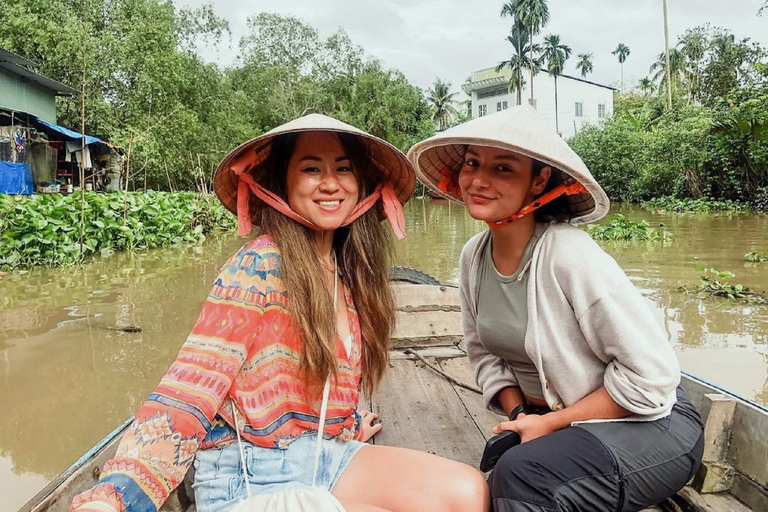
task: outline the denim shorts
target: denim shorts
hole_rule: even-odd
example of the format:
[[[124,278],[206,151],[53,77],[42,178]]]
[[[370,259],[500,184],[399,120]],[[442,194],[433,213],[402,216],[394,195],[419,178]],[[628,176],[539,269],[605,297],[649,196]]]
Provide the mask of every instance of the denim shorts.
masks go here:
[[[307,435],[298,438],[284,449],[262,447],[243,441],[246,468],[252,495],[265,494],[297,488],[312,486],[316,435]],[[220,449],[200,450],[193,464],[196,470],[193,486],[197,512],[225,512],[247,496],[238,446],[236,443]],[[323,439],[316,484],[331,491],[356,452],[366,444],[358,441],[342,441],[336,438]]]

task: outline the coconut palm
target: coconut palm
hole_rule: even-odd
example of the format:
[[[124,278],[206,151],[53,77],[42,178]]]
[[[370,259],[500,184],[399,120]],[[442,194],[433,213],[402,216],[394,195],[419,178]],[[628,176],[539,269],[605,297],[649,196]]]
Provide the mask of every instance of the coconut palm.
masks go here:
[[[623,65],[627,58],[630,54],[630,48],[623,43],[619,43],[616,49],[611,53],[617,56],[621,67],[621,87],[622,93],[624,88],[623,71]]]
[[[651,94],[655,91],[655,85],[653,81],[647,77],[643,77],[638,83],[638,87],[643,94],[647,96]]]
[[[516,53],[512,55],[509,60],[501,61],[496,69],[497,72],[505,67],[509,67],[512,72],[509,83],[510,85],[510,90],[516,92],[516,101],[518,105],[522,103],[522,89],[525,84],[522,74],[522,69],[534,69],[537,73],[541,65],[542,60],[540,56],[531,61],[529,56],[532,53],[538,56],[541,52],[541,46],[537,44],[530,45],[527,32],[523,26],[514,25],[511,34],[507,38]]]
[[[517,17],[517,13],[521,0],[510,0],[502,6],[500,15],[502,18],[507,17],[512,17],[514,21],[510,34],[507,39],[512,43],[516,51],[516,57],[517,65],[514,69],[510,66],[514,76],[515,72],[517,75],[514,79],[510,79],[510,89],[517,91],[517,104],[521,104],[521,89],[524,82],[522,76],[522,63],[523,48],[528,39],[526,29]],[[500,70],[499,66],[496,71]],[[507,62],[511,62],[514,58]]]
[[[558,101],[557,82],[557,78],[563,71],[566,63],[572,51],[568,45],[562,44],[559,35],[549,35],[544,38],[543,54],[549,74],[554,76],[555,106],[556,129],[559,134]]]
[[[453,119],[458,113],[454,105],[458,103],[454,97],[457,93],[450,93],[451,83],[442,80],[438,77],[435,81],[432,88],[427,91],[427,100],[430,104],[432,108],[432,117],[439,130],[444,130],[449,127]]]
[[[660,88],[672,87],[676,84],[681,83],[684,78],[686,61],[684,55],[676,48],[671,48],[668,54],[668,61],[667,54],[663,52],[658,55],[657,61],[652,64],[649,69],[649,73],[654,73],[651,78],[654,83],[658,82]],[[667,73],[667,62],[669,62],[669,73]],[[667,84],[670,79],[671,83]]]
[[[578,55],[578,61],[576,65],[577,70],[579,70],[583,78],[586,78],[587,74],[593,72],[593,64],[592,60],[593,56],[593,53],[582,53]]]
[[[547,0],[516,0],[517,9],[515,15],[527,29],[531,41],[533,41],[533,37],[539,34],[549,21],[549,12]],[[533,80],[534,76],[537,71],[537,67],[530,66],[530,81],[531,103],[533,103],[534,97],[534,87]],[[534,46],[532,43],[529,48],[529,61],[534,63]]]
[[[698,96],[700,87],[701,77],[701,62],[708,49],[709,45],[708,39],[701,29],[688,30],[685,35],[680,39],[677,46],[686,60],[685,71],[688,88],[689,98],[694,99]]]

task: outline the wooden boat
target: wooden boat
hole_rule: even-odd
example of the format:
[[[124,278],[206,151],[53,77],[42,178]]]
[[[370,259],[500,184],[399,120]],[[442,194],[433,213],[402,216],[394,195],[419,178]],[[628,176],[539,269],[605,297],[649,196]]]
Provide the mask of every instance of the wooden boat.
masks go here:
[[[396,283],[394,287],[398,305],[398,326],[395,333],[390,368],[379,391],[360,405],[378,413],[385,428],[372,440],[375,444],[401,446],[422,450],[477,466],[492,427],[502,419],[484,408],[480,396],[473,390],[474,380],[463,346],[457,288],[453,287]],[[706,422],[705,462],[691,484],[670,500],[648,510],[731,512],[768,511],[768,409],[751,403],[691,375],[683,375],[682,385]],[[103,465],[114,453],[122,433],[130,423],[129,419],[105,438],[22,508],[19,512],[67,512],[72,497],[95,484]],[[160,511],[166,512],[190,512],[195,511],[191,472]],[[406,280],[418,280],[412,273]]]

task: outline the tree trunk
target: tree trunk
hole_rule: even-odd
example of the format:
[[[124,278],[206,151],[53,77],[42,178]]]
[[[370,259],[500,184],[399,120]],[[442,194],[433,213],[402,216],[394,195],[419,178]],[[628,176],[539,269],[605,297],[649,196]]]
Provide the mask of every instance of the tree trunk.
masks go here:
[[[556,127],[557,134],[560,135],[559,126],[558,104],[557,82],[557,76],[555,73],[554,78],[555,100],[555,107]]]
[[[530,94],[531,92],[530,103],[533,107],[534,99],[534,86],[533,82],[534,76],[534,71],[533,48],[533,24],[531,21],[529,36],[529,43],[530,53],[529,51],[530,59]]]
[[[620,63],[621,71],[621,91],[623,94],[624,90],[624,86],[623,69],[623,62]]]
[[[663,0],[664,27],[665,37],[666,73],[667,81],[668,103],[668,108],[672,108],[672,86],[670,65],[669,46],[668,14],[667,13],[667,0]]]

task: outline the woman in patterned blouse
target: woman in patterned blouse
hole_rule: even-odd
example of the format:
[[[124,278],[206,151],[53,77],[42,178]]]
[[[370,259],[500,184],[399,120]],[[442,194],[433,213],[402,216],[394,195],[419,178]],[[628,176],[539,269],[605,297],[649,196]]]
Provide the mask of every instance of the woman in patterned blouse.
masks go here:
[[[372,393],[387,367],[389,342],[394,320],[394,304],[387,275],[391,246],[389,233],[380,221],[385,217],[399,238],[404,237],[402,206],[415,188],[413,168],[399,151],[383,141],[333,119],[314,114],[290,122],[236,148],[221,162],[215,178],[215,189],[223,204],[238,216],[240,234],[249,234],[253,222],[261,226],[261,235],[246,244],[222,267],[196,324],[165,376],[136,414],[113,459],[107,462],[96,486],[73,499],[72,511],[157,511],[194,463],[196,507],[201,512],[230,510],[245,494],[233,417],[243,418],[246,471],[254,493],[269,493],[311,484],[322,387],[329,376],[331,384],[318,484],[327,487],[348,511],[446,511],[477,512],[488,509],[488,490],[481,474],[469,466],[417,451],[364,444],[381,428],[375,414],[357,410],[360,392]]]

